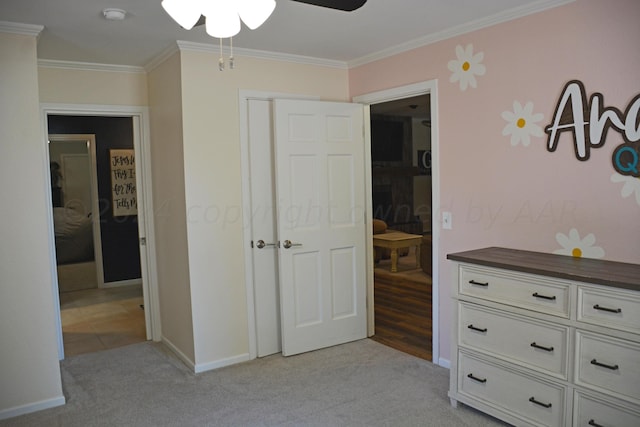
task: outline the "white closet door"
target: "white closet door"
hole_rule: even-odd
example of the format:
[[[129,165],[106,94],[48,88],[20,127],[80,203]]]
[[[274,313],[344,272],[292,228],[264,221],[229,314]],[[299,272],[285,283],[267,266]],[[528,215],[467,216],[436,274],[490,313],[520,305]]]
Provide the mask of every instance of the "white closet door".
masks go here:
[[[363,106],[358,104],[289,100],[275,100],[274,105],[276,164],[277,221],[280,244],[279,253],[279,272],[282,338],[282,352],[285,356],[366,338],[365,209]]]

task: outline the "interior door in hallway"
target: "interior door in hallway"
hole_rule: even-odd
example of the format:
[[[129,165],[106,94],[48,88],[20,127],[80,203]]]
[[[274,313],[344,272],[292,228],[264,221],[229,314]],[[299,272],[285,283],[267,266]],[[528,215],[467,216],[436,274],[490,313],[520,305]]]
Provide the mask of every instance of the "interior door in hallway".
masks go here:
[[[277,226],[280,243],[279,254],[279,284],[281,315],[282,353],[287,356],[360,339],[366,338],[366,283],[364,135],[364,106],[357,104],[291,100],[274,100],[274,109],[276,166]]]
[[[249,148],[248,152],[249,162],[248,172],[249,176],[251,202],[250,215],[252,235],[251,249],[252,277],[255,305],[256,351],[258,358],[281,352],[280,317],[278,278],[278,260],[275,197],[274,150],[271,101],[260,99],[252,99],[247,102]]]

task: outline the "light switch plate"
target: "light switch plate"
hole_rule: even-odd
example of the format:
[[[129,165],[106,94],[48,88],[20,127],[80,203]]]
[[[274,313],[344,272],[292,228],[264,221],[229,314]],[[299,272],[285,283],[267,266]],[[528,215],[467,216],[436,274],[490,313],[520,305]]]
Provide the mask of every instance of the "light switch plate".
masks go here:
[[[452,229],[452,216],[451,212],[443,212],[442,215],[442,228],[445,229]]]

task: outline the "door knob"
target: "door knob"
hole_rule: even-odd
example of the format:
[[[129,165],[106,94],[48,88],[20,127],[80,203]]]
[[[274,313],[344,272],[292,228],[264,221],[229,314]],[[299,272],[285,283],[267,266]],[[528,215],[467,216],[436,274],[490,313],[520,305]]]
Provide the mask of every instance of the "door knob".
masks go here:
[[[264,240],[261,239],[256,242],[256,247],[259,249],[261,249],[267,246],[274,246],[275,248],[275,243],[265,243]]]
[[[289,240],[285,240],[283,243],[283,247],[286,249],[296,246],[302,246],[302,244],[300,243],[294,243]]]

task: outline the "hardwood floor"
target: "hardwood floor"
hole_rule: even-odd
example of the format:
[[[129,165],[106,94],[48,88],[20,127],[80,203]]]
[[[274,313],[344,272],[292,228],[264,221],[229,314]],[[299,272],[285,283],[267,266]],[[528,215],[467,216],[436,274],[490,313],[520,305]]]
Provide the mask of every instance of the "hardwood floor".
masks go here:
[[[60,301],[63,341],[65,356],[69,356],[99,351],[145,341],[146,335],[144,312],[142,306],[143,298],[141,285],[134,285],[112,288],[82,290],[60,293]]]
[[[431,361],[432,357],[432,320],[431,277],[415,267],[415,256],[411,253],[407,256],[399,258],[398,273],[390,273],[390,260],[381,260],[375,267],[374,297],[375,301],[375,334],[371,339],[412,355]]]

